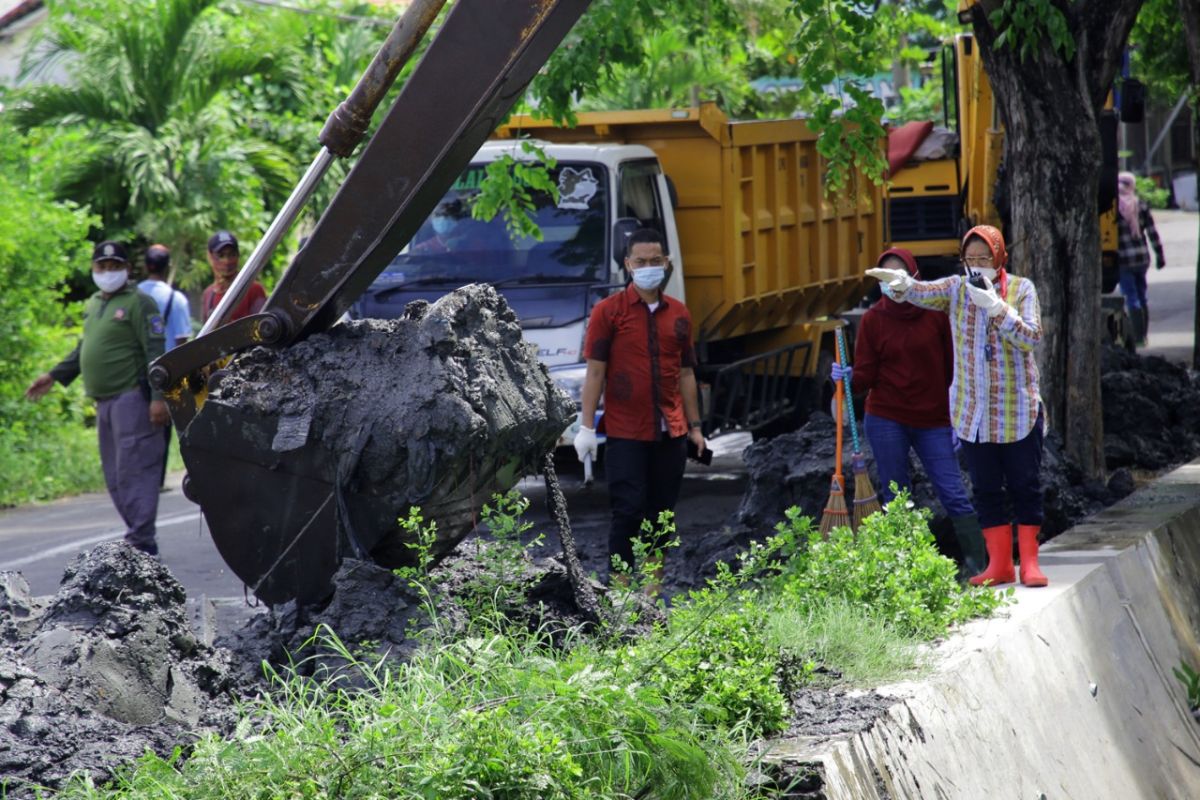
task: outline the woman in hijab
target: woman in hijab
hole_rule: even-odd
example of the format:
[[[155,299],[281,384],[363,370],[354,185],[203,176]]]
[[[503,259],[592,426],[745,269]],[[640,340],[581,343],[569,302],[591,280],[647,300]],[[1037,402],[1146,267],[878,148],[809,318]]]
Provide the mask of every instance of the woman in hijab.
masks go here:
[[[896,301],[884,296],[864,314],[856,336],[854,368],[834,363],[831,375],[834,379],[848,378],[855,394],[867,393],[864,426],[879,476],[883,501],[892,500],[891,482],[903,489],[911,489],[909,469],[910,452],[915,450],[953,527],[962,552],[964,570],[969,577],[984,571],[985,559],[980,522],[969,499],[955,451],[955,441],[950,422],[948,392],[954,373],[954,353],[948,315]],[[906,271],[913,279],[920,279],[917,262],[909,250],[896,248],[885,251],[877,261],[879,267]]]
[[[904,270],[876,268],[866,272],[880,280],[885,296],[948,314],[954,345],[954,375],[949,398],[952,423],[964,450],[972,482],[975,508],[982,526],[988,557],[987,570],[971,579],[972,584],[1004,584],[1016,580],[1012,552],[1012,524],[1016,522],[1020,565],[1020,581],[1027,586],[1046,586],[1048,581],[1038,566],[1038,538],[1043,518],[1040,472],[1044,423],[1035,351],[1042,335],[1037,293],[1032,281],[1007,273],[1007,251],[1000,231],[987,225],[973,227],[962,240],[960,251],[965,273],[926,283],[917,282]]]
[[[1147,276],[1150,260],[1147,238],[1155,253],[1157,270],[1165,266],[1163,249],[1148,204],[1137,196],[1135,177],[1131,172],[1121,172],[1118,177],[1118,260],[1120,287],[1133,328],[1137,347],[1146,345],[1148,331]]]

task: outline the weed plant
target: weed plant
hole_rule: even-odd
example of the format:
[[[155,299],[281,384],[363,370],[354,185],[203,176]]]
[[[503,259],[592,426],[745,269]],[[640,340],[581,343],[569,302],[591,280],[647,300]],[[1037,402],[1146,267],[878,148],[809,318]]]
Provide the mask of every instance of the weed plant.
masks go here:
[[[857,538],[843,528],[824,541],[808,521],[792,511],[776,533],[720,567],[704,588],[680,598],[635,640],[618,613],[612,629],[569,632],[568,640],[507,622],[501,607],[518,601],[523,569],[524,501],[510,495],[490,503],[487,518],[500,546],[491,557],[496,574],[465,590],[481,612],[466,630],[438,624],[443,603],[430,576],[436,527],[415,508],[399,523],[408,531],[417,564],[399,573],[421,592],[431,622],[417,653],[410,662],[367,661],[328,629],[317,632],[323,649],[338,652],[343,668],[308,679],[301,667],[269,672],[271,691],[245,707],[242,722],[232,737],[203,737],[187,757],[147,755],[103,790],[80,778],[60,795],[66,798],[502,798],[509,800],[568,798],[758,798],[771,796],[745,785],[746,763],[753,741],[786,729],[792,692],[809,683],[883,681],[919,666],[918,643],[971,616],[989,613],[1006,601],[994,591],[959,588],[953,563],[937,554],[923,514],[908,509],[903,495],[863,525]],[[653,551],[639,544],[632,570],[609,592],[614,611],[624,603],[630,618],[639,613],[629,599],[653,579]],[[675,529],[669,516],[660,519],[650,541],[671,542]]]

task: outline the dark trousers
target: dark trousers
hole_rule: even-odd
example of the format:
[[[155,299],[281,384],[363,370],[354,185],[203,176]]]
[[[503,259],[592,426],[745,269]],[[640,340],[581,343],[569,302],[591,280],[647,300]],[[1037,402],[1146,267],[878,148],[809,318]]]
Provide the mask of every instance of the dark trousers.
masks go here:
[[[985,528],[1010,524],[1014,521],[1020,525],[1041,525],[1043,520],[1043,498],[1040,479],[1043,439],[1043,420],[1040,414],[1030,434],[1018,441],[1004,444],[962,442],[973,487],[974,504],[981,526]],[[1011,502],[1012,512],[1010,517],[1006,500]]]
[[[609,542],[609,557],[618,556],[628,565],[633,565],[633,539],[641,535],[640,528],[645,519],[655,526],[660,511],[673,510],[679,496],[686,459],[686,436],[651,441],[611,438],[606,439],[605,472],[608,485],[612,515]],[[655,550],[666,543],[653,542]]]
[[[161,464],[164,456],[162,433],[149,421],[149,403],[139,388],[97,402],[97,428],[101,462],[107,488],[114,505],[127,527],[125,538],[129,544],[152,553],[156,551],[156,523],[161,475]]]

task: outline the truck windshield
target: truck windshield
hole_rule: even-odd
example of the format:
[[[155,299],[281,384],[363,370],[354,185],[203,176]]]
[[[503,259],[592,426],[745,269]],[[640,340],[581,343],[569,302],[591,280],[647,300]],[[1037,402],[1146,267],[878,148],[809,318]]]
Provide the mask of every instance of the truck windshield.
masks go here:
[[[442,282],[485,281],[495,283],[598,281],[606,261],[607,202],[605,169],[601,164],[560,162],[548,172],[560,191],[557,202],[548,192],[531,192],[532,215],[543,235],[541,242],[531,237],[511,238],[501,214],[488,222],[472,219],[471,206],[485,175],[486,164],[472,164],[447,193],[410,242],[386,269],[386,280],[393,284],[432,284]]]

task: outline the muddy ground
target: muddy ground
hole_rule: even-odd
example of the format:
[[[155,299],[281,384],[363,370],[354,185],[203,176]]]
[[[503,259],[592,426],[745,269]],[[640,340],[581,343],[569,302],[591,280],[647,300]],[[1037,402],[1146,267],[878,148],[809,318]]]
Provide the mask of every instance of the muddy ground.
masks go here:
[[[319,624],[327,624],[347,639],[402,658],[413,646],[410,633],[424,622],[419,602],[390,571],[362,562],[346,561],[337,577],[338,592],[324,609],[299,609],[287,603],[222,636],[213,648],[199,642],[188,626],[182,589],[160,563],[117,545],[104,545],[76,559],[57,594],[49,598],[30,598],[17,574],[0,575],[0,774],[10,780],[9,797],[30,796],[30,781],[56,787],[73,769],[87,769],[100,779],[147,748],[164,753],[207,730],[226,731],[232,722],[232,701],[259,690],[262,660],[280,663],[299,649]],[[710,467],[690,465],[678,510],[679,547],[669,554],[664,584],[669,595],[700,585],[718,560],[728,559],[752,539],[767,535],[788,504],[818,516],[828,494],[833,450],[832,420],[817,414],[798,432],[720,453]],[[1141,479],[1200,453],[1200,391],[1190,373],[1161,361],[1111,351],[1105,354],[1106,452],[1112,474],[1107,484],[1088,484],[1062,456],[1054,433],[1048,437],[1043,469],[1046,482],[1047,532],[1050,536],[1131,492]],[[529,518],[545,541],[532,551],[534,560],[522,574],[531,600],[547,603],[551,617],[567,625],[581,621],[557,555],[561,545],[545,506],[546,491],[540,480],[527,478],[518,487],[532,502]],[[876,695],[805,689],[794,698],[793,734],[835,735],[868,727],[887,703]],[[563,478],[583,569],[603,579],[606,573],[607,498],[603,483],[584,489],[577,473]],[[439,568],[438,581],[460,587],[478,572],[478,552],[488,547],[486,531],[478,530]],[[939,509],[917,467],[915,497],[920,504]],[[935,517],[933,526],[949,555],[955,552],[943,520]],[[800,775],[809,788],[794,796],[820,797],[819,776]],[[456,613],[452,607],[445,612],[452,624]]]

